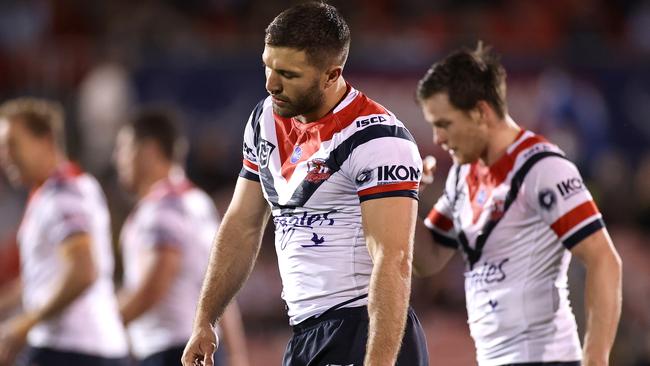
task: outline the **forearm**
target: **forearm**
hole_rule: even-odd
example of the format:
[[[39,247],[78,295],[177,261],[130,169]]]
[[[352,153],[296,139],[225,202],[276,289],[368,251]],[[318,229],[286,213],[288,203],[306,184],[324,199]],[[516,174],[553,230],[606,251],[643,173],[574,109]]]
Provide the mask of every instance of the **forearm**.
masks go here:
[[[621,270],[620,262],[614,257],[606,257],[601,262],[587,268],[585,294],[586,331],[584,342],[585,365],[607,365],[610,353],[615,337],[621,312],[622,299]]]
[[[368,306],[369,322],[368,341],[364,365],[394,365],[401,345],[404,331],[411,288],[411,258],[408,252],[400,252],[393,255],[382,255],[375,259],[370,285]]]
[[[239,290],[250,274],[257,256],[263,231],[265,225],[252,225],[244,220],[237,220],[226,214],[216,238],[210,256],[210,260],[201,292],[195,322],[197,324],[204,324],[208,323],[214,326],[225,310],[227,305]]]
[[[92,285],[96,278],[96,274],[93,267],[87,268],[88,264],[80,264],[76,267],[69,266],[66,270],[53,295],[43,307],[31,313],[30,316],[34,318],[35,323],[51,318],[59,314],[83,293],[86,289]]]
[[[127,324],[140,316],[152,307],[160,300],[152,296],[148,296],[147,294],[138,292],[139,293],[127,294],[121,294],[119,298],[119,304],[122,321]]]
[[[20,279],[17,278],[7,283],[0,288],[0,319],[4,318],[7,314],[7,313],[16,308],[20,305],[22,294],[22,287]]]

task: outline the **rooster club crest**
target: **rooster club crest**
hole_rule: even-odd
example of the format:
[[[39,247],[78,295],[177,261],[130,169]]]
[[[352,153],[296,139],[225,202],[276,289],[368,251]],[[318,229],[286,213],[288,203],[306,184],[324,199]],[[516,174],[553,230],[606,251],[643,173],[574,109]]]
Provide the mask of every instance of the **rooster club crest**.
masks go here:
[[[314,159],[307,162],[307,166],[308,172],[305,180],[312,183],[319,183],[327,179],[331,176],[331,172],[324,159]]]

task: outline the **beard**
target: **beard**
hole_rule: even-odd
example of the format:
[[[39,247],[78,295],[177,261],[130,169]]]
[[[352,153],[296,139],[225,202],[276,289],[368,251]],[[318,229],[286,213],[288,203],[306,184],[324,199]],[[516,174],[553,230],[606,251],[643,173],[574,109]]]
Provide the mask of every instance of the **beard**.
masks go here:
[[[310,113],[318,109],[323,103],[324,97],[324,93],[320,90],[318,81],[317,81],[311,86],[301,95],[292,100],[288,100],[285,105],[281,107],[274,102],[272,105],[274,113],[284,118],[289,118]],[[280,97],[279,100],[284,100],[289,99]]]

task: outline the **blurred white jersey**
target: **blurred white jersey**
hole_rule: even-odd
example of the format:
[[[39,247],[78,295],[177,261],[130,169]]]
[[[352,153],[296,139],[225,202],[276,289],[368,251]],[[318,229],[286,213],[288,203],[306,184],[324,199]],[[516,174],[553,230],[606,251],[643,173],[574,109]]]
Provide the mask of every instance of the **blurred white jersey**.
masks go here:
[[[71,164],[66,164],[31,194],[18,234],[21,262],[21,273],[23,284],[23,306],[28,311],[42,308],[52,297],[59,285],[63,274],[64,264],[59,251],[65,239],[76,233],[87,233],[92,239],[93,257],[97,272],[97,280],[58,315],[35,326],[28,334],[28,343],[35,347],[45,347],[63,351],[69,351],[104,357],[125,357],[127,353],[126,337],[120,317],[112,280],[113,272],[113,255],[111,247],[110,219],[103,193],[100,186],[92,176],[82,173]]]
[[[121,232],[121,242],[125,274],[124,287],[129,292],[135,291],[143,280],[156,249],[162,246],[171,246],[181,253],[181,267],[168,292],[158,303],[127,325],[134,355],[140,359],[171,348],[184,345],[190,338],[193,320],[205,272],[209,259],[210,248],[219,224],[219,217],[212,201],[207,194],[193,185],[184,176],[179,175],[157,182],[131,213]]]
[[[422,164],[417,147],[410,133],[393,114],[348,85],[348,94],[332,111],[318,121],[304,124],[292,118],[283,118],[273,113],[271,97],[260,102],[253,112],[245,129],[244,144],[244,166],[240,175],[245,178],[261,182],[263,193],[272,210],[275,227],[275,244],[283,287],[283,297],[288,307],[288,314],[293,325],[343,302],[348,307],[366,305],[372,262],[366,246],[361,219],[361,202],[372,199],[401,196],[416,199]]]
[[[571,257],[569,249],[604,226],[601,216],[575,165],[567,160],[559,149],[538,135],[523,130],[502,158],[489,167],[477,163],[451,167],[445,191],[425,221],[437,243],[461,249],[466,260],[465,287],[469,326],[476,345],[479,365],[484,366],[531,362],[576,361],[581,359],[581,349],[575,321],[568,298],[567,272]]]

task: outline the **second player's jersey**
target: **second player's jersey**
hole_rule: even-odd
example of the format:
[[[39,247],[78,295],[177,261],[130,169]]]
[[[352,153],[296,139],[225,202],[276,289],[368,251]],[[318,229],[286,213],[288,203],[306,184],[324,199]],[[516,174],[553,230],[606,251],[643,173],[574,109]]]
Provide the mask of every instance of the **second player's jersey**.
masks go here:
[[[349,86],[347,95],[331,112],[318,121],[306,124],[274,114],[270,97],[259,103],[253,112],[245,129],[244,144],[244,166],[240,175],[245,178],[260,181],[264,195],[271,207],[275,226],[275,244],[283,286],[283,298],[287,305],[291,324],[296,324],[333,306],[357,298],[345,306],[361,306],[368,302],[363,296],[367,294],[372,264],[366,245],[362,226],[360,202],[376,198],[402,196],[416,199],[422,164],[414,139],[402,123],[390,112]]]
[[[471,333],[476,345],[479,364],[489,366],[515,363],[580,360],[581,353],[576,324],[568,298],[567,272],[571,256],[569,249],[594,232],[604,227],[601,215],[587,190],[575,165],[568,161],[557,147],[538,135],[523,130],[502,158],[489,167],[477,163],[451,167],[445,191],[425,221],[438,243],[460,249],[466,260],[465,286],[468,317]]]
[[[111,247],[110,219],[104,196],[100,186],[92,176],[82,173],[71,164],[65,164],[51,177],[32,193],[18,232],[18,239],[21,261],[21,277],[23,284],[23,305],[26,311],[40,310],[51,300],[60,283],[65,268],[60,249],[70,235],[81,233],[89,235],[91,239],[92,253],[97,275],[96,281],[59,314],[38,324],[29,332],[28,341],[32,347],[44,347],[62,351],[70,351],[105,357],[124,357],[127,353],[126,337],[119,313],[112,280],[113,274],[113,255]]]
[[[134,355],[140,359],[161,351],[184,344],[188,341],[191,334],[193,320],[205,271],[208,261],[211,244],[219,224],[219,217],[210,197],[204,192],[190,183],[181,173],[156,183],[148,194],[140,201],[127,220],[122,230],[121,237],[125,274],[125,290],[134,291],[142,282],[156,249],[161,246],[171,246],[180,253],[182,259],[178,273],[169,290],[161,300],[139,317],[131,322],[128,327]]]

